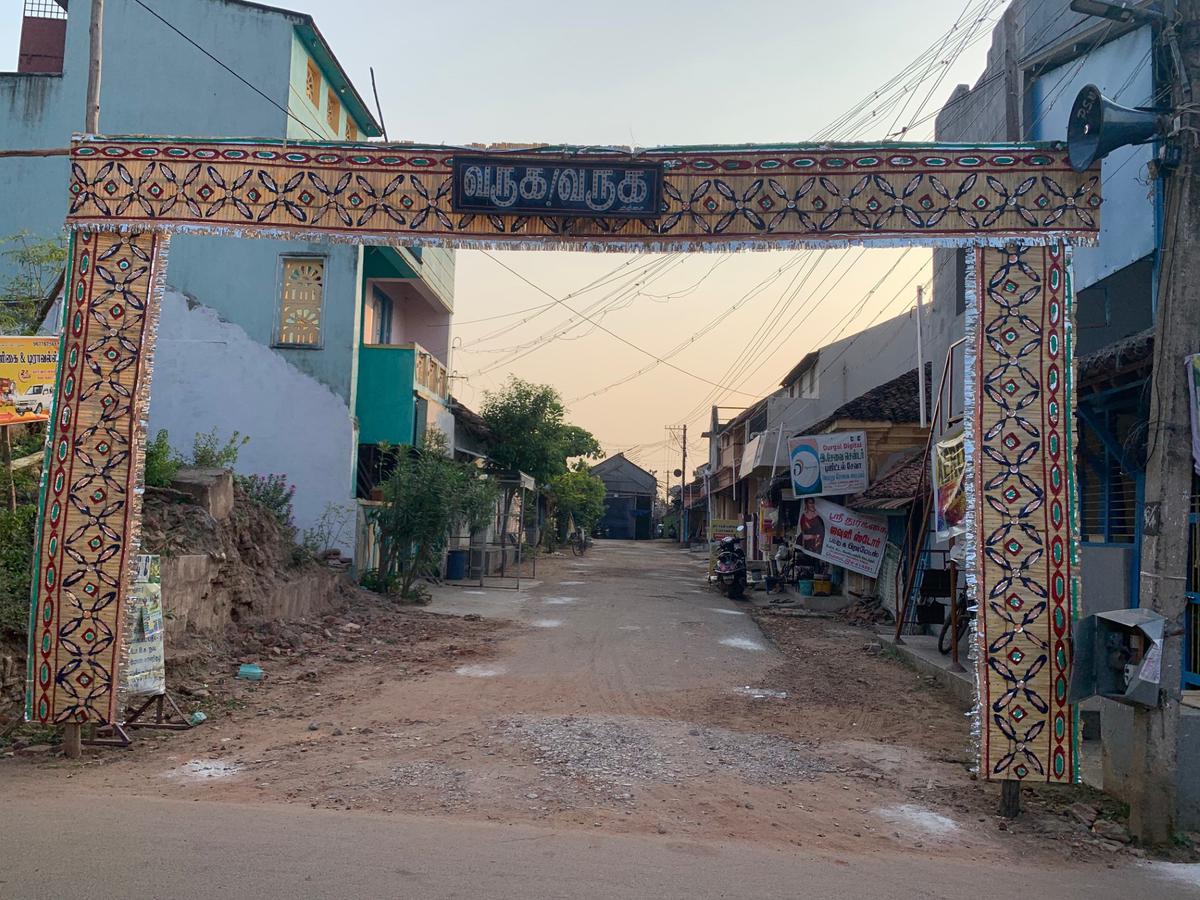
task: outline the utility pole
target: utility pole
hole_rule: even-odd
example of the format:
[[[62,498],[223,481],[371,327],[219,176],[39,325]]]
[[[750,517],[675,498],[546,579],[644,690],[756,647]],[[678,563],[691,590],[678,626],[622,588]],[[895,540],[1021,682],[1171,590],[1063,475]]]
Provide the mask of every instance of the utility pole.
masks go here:
[[[85,132],[89,134],[99,134],[100,93],[101,83],[104,6],[104,0],[91,0],[91,14],[89,34],[89,60],[85,124]]]
[[[685,423],[682,430],[682,453],[680,507],[680,521],[679,525],[680,537],[680,543],[686,545],[687,541],[686,529],[684,520],[686,511],[684,492],[684,487],[687,482],[687,426]]]
[[[1200,282],[1200,153],[1195,130],[1200,120],[1190,102],[1200,91],[1200,0],[1180,0],[1168,4],[1167,40],[1176,41],[1182,70],[1176,69],[1171,104],[1184,121],[1178,140],[1182,156],[1178,167],[1166,177],[1165,192],[1164,240],[1157,303],[1148,433],[1140,581],[1141,606],[1159,612],[1166,620],[1162,657],[1159,707],[1134,710],[1130,830],[1144,845],[1167,844],[1177,830],[1178,734],[1189,537],[1189,519],[1193,474],[1190,433],[1190,399],[1184,364],[1185,357],[1200,350],[1200,306],[1195,293]]]
[[[920,427],[927,427],[925,372],[922,343],[922,321],[923,287],[919,285],[916,289],[916,348],[918,376]]]

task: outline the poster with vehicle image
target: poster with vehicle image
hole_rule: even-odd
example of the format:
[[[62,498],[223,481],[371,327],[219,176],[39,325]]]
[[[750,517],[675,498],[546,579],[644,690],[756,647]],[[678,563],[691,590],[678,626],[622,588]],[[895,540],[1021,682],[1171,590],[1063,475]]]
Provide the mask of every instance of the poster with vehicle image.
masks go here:
[[[59,342],[57,337],[34,336],[0,336],[0,426],[49,420],[54,395]]]

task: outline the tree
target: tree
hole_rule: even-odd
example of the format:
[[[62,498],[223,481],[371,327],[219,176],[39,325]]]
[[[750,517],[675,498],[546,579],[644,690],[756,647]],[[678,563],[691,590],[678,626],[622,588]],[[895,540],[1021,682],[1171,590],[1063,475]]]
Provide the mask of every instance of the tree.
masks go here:
[[[585,465],[553,477],[549,483],[549,489],[555,503],[561,528],[569,517],[573,517],[577,528],[589,533],[597,520],[603,515],[604,509],[605,486],[602,480],[590,472]]]
[[[382,485],[383,503],[370,511],[371,520],[379,530],[380,562],[373,581],[385,591],[396,587],[402,598],[418,599],[421,594],[413,589],[416,577],[428,572],[452,528],[463,525],[473,530],[486,524],[494,512],[497,493],[494,485],[473,466],[456,461],[446,455],[446,440],[438,431],[430,430],[420,448],[405,445],[394,449],[394,470]]]
[[[48,311],[58,279],[63,273],[67,252],[60,239],[36,239],[24,231],[14,236],[0,240],[0,245],[8,245],[0,253],[14,264],[16,271],[0,289],[0,334],[34,334]]]
[[[560,394],[552,386],[530,383],[512,375],[500,391],[486,393],[480,414],[493,433],[494,440],[488,456],[502,469],[520,471],[532,476],[538,485],[547,485],[555,476],[568,472],[568,461],[573,458],[602,456],[602,450],[594,436],[583,428],[564,422],[565,411]],[[505,492],[502,522],[507,524],[516,490],[510,486]],[[507,560],[502,556],[502,573]]]
[[[552,386],[535,384],[511,376],[502,390],[487,393],[480,414],[495,436],[489,456],[501,469],[521,471],[533,477],[538,484],[546,484],[556,475],[567,472],[569,459],[581,457],[598,457],[603,453],[594,436],[583,428],[564,422],[565,410],[559,393]]]

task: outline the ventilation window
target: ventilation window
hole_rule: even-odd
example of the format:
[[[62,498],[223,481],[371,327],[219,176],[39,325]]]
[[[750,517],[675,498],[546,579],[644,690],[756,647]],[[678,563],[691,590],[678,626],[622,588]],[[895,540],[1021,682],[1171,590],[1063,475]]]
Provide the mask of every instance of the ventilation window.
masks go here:
[[[309,100],[319,109],[320,101],[321,77],[320,71],[314,61],[310,59],[307,61],[306,82],[306,93]]]
[[[283,257],[282,262],[282,283],[280,295],[278,332],[276,346],[320,349],[324,285],[324,259],[320,257]]]
[[[335,137],[340,131],[341,108],[339,99],[333,89],[329,89],[327,93],[327,121]]]
[[[358,130],[356,125],[352,118],[347,114],[345,128],[345,136],[347,140],[352,142],[358,140]]]

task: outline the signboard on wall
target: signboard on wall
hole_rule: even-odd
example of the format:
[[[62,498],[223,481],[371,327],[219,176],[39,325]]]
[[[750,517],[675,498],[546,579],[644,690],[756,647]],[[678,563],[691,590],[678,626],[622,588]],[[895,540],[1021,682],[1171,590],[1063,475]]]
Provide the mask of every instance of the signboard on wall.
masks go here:
[[[48,420],[54,392],[59,344],[59,337],[31,336],[0,336],[0,425],[7,425]]]
[[[660,214],[662,183],[662,167],[653,163],[634,163],[619,159],[599,161],[563,160],[498,156],[456,156],[453,160],[452,209],[461,212],[485,214],[519,214],[545,216],[631,218],[656,216]]]
[[[965,453],[964,434],[960,431],[956,436],[935,443],[931,457],[936,540],[944,541],[965,533],[967,529],[965,524],[967,507],[964,481],[965,471]]]
[[[887,519],[862,514],[822,499],[806,498],[798,524],[798,547],[808,555],[872,578],[877,578],[883,561],[888,534]]]
[[[867,489],[869,483],[866,434],[862,431],[856,431],[788,438],[788,445],[793,490],[796,498],[855,494]]]
[[[161,592],[161,558],[157,555],[137,555],[136,560],[136,573],[127,605],[128,624],[128,663],[124,670],[125,690],[132,696],[157,696],[165,693],[166,685],[164,638],[164,623]]]

